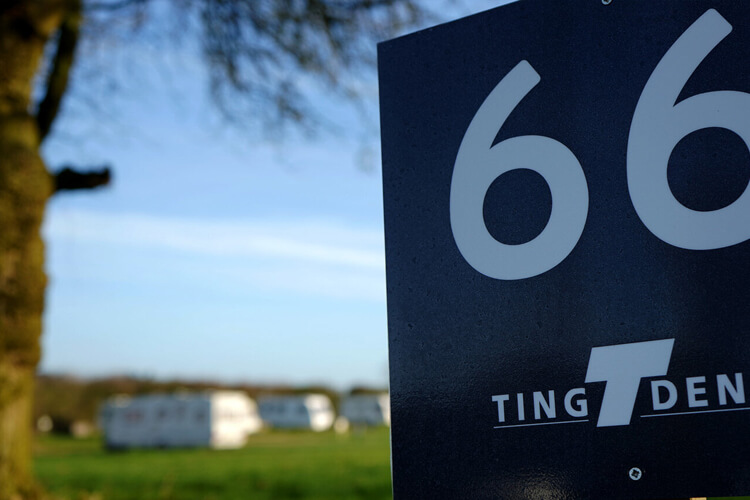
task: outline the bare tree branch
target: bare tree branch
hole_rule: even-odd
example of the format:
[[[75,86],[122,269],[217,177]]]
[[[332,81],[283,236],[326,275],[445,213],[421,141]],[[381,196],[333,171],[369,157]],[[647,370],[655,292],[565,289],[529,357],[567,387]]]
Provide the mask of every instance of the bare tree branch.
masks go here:
[[[60,105],[68,84],[71,69],[73,65],[76,47],[78,43],[81,21],[80,0],[76,0],[66,13],[59,30],[56,49],[53,59],[51,69],[46,82],[46,92],[37,109],[36,118],[41,142],[47,136],[58,113]]]
[[[78,171],[69,166],[65,166],[53,175],[54,179],[54,192],[57,193],[61,191],[73,190],[92,189],[103,186],[109,185],[111,178],[111,173],[110,168],[106,166],[97,170]]]
[[[92,12],[96,11],[107,12],[112,12],[128,8],[137,5],[143,4],[148,0],[114,0],[112,1],[99,1],[87,2],[85,6],[86,12]]]
[[[202,31],[202,47],[209,73],[211,94],[221,113],[232,122],[247,119],[249,108],[254,108],[256,117],[270,126],[292,123],[306,127],[317,121],[306,98],[306,85],[313,80],[328,90],[351,99],[359,97],[357,86],[359,73],[374,67],[375,43],[396,34],[406,27],[420,24],[430,17],[428,11],[412,0],[195,0],[190,4],[199,12]]]

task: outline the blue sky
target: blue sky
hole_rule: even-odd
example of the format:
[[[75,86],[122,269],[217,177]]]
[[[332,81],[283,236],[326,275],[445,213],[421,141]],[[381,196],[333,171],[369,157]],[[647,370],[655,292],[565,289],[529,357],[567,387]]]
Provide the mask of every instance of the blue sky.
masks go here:
[[[280,140],[269,140],[256,131],[233,130],[224,126],[205,97],[200,66],[188,53],[170,57],[146,51],[123,65],[124,49],[100,62],[126,82],[99,111],[84,103],[90,87],[81,78],[43,152],[50,166],[111,164],[114,168],[113,186],[99,191],[59,195],[51,201],[43,230],[47,243],[47,270],[50,277],[44,323],[42,371],[89,376],[116,374],[271,383],[324,383],[343,388],[356,384],[387,384],[387,334],[379,145],[377,141],[377,88],[375,73],[363,76],[362,87],[368,96],[365,118],[346,103],[320,95],[311,87],[311,97],[339,131],[322,132],[312,140],[292,132]],[[474,1],[464,3],[461,13],[477,12],[503,2]]]

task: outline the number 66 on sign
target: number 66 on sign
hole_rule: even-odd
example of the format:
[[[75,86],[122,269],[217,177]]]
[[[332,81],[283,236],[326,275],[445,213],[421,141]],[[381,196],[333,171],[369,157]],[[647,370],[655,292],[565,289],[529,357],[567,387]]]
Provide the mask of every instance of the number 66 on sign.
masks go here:
[[[474,269],[486,276],[502,280],[519,280],[545,273],[559,264],[572,252],[585,227],[588,211],[588,189],[583,169],[575,154],[563,144],[548,137],[530,135],[510,138],[493,145],[493,140],[511,113],[542,79],[526,60],[517,64],[497,85],[485,100],[470,123],[459,148],[453,172],[450,195],[450,218],[453,235],[461,254]],[[709,9],[676,40],[653,71],[640,96],[631,123],[627,153],[627,175],[630,198],[640,219],[655,236],[672,246],[693,250],[712,250],[737,244],[750,239],[750,193],[747,188],[737,200],[725,207],[707,213],[684,207],[672,194],[667,180],[667,167],[670,155],[679,141],[691,133],[706,128],[718,127],[735,132],[750,149],[750,93],[719,90],[693,96],[675,103],[686,82],[712,50],[732,31],[732,26],[715,9]],[[537,237],[526,243],[515,245],[502,244],[491,236],[484,223],[483,212],[484,197],[491,183],[502,174],[518,168],[532,169],[546,180],[552,194],[552,211],[547,225]]]

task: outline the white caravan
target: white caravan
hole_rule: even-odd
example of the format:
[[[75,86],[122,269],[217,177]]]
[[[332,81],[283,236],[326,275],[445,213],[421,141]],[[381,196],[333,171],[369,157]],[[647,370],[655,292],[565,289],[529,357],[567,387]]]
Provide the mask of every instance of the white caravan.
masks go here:
[[[104,432],[105,443],[108,448],[154,447],[192,447],[237,448],[246,444],[248,435],[260,431],[262,424],[255,402],[241,391],[213,391],[204,393],[158,394],[132,397],[120,396],[112,398],[103,405],[100,414],[100,422]]]
[[[261,417],[265,423],[274,428],[299,429],[309,429],[318,432],[330,429],[335,419],[335,413],[330,400],[327,396],[320,394],[309,394],[305,395],[273,396],[259,398],[258,403]]]
[[[353,395],[344,399],[341,405],[341,415],[347,419],[352,425],[390,425],[390,402],[388,394],[364,394],[360,395]]]

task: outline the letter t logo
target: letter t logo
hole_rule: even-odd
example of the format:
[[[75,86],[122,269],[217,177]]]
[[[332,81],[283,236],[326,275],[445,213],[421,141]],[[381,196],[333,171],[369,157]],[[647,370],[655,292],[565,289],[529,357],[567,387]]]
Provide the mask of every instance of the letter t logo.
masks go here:
[[[641,378],[667,375],[674,339],[660,340],[592,348],[585,382],[607,382],[605,390],[597,427],[629,425]]]

